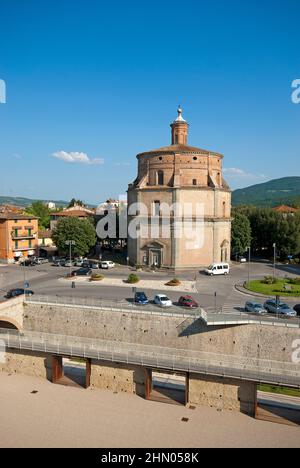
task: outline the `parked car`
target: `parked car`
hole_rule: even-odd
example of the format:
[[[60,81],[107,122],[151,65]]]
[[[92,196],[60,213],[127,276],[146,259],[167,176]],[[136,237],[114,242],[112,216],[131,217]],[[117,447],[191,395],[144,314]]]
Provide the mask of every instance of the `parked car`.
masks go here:
[[[79,259],[75,260],[75,266],[78,267],[83,267],[84,263],[84,261]]]
[[[40,257],[34,257],[33,260],[35,264],[39,265],[49,263],[49,262],[48,258]]]
[[[188,296],[181,296],[178,302],[178,305],[183,307],[190,308],[197,308],[199,307],[198,303],[194,300],[192,296],[186,295]]]
[[[300,317],[300,304],[296,304],[298,305],[295,305],[294,309],[296,312],[298,317],[299,315]]]
[[[211,265],[205,271],[207,275],[213,276],[218,275],[228,275],[230,272],[230,268],[229,264],[225,263],[215,263]]]
[[[99,269],[99,263],[94,262],[90,262],[90,268],[94,270],[97,269]]]
[[[103,261],[100,263],[100,267],[103,269],[110,269],[115,267],[115,263],[111,261]]]
[[[144,305],[150,304],[149,303],[149,301],[145,293],[143,292],[136,292],[135,295],[134,300],[135,304]]]
[[[31,266],[35,266],[36,264],[33,259],[27,258],[29,259],[24,259],[24,260],[20,262],[20,266],[30,267]]]
[[[25,290],[21,288],[16,288],[18,289],[13,289],[7,292],[6,296],[4,296],[8,299],[24,295],[24,294],[27,296],[31,296],[35,293],[33,291],[29,290]]]
[[[65,260],[56,260],[53,262],[53,266],[57,267],[61,267],[65,266]]]
[[[266,314],[267,312],[263,305],[257,302],[251,301],[247,301],[245,305],[245,309],[247,313],[248,312],[259,315]]]
[[[170,307],[173,305],[172,302],[166,295],[162,294],[159,294],[155,296],[154,300],[154,304],[158,305],[160,307]]]
[[[72,271],[72,275],[73,277],[80,276],[90,276],[92,274],[92,270],[89,268],[80,268],[80,269]]]
[[[275,300],[267,300],[264,305],[265,308],[268,312],[276,314],[280,314],[284,315],[288,317],[294,317],[297,315],[296,311],[292,309],[289,305],[285,303],[281,303],[277,304]]]
[[[240,257],[239,260],[240,263],[247,263],[247,258],[244,257]]]
[[[65,267],[70,267],[68,268],[73,267],[75,266],[75,262],[74,261],[66,260],[64,264]]]
[[[279,310],[279,303],[278,306],[275,300],[267,300],[264,304],[264,308],[270,313],[275,313],[275,314],[279,313],[278,308]]]
[[[297,316],[297,312],[293,309],[287,304],[285,303],[281,303],[279,307],[279,313],[288,317],[295,317]]]

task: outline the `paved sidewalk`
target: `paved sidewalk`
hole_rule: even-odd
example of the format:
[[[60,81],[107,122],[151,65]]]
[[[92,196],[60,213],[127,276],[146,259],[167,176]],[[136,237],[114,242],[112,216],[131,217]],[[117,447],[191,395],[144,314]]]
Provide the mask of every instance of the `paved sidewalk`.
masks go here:
[[[92,286],[97,287],[109,286],[131,288],[135,287],[141,290],[154,290],[158,292],[161,291],[169,291],[190,292],[196,292],[196,286],[195,282],[189,281],[182,281],[179,286],[167,286],[166,284],[168,280],[141,280],[135,284],[128,284],[124,278],[120,278],[104,277],[104,279],[100,281],[92,281],[87,277],[76,277],[74,278],[62,278],[57,281],[61,281],[59,282],[74,281],[77,283],[86,283]]]

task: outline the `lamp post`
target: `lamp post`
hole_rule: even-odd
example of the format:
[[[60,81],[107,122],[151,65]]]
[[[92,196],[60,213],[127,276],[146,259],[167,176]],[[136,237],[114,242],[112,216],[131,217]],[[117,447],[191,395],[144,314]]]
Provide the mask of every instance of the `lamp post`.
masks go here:
[[[275,281],[276,275],[276,243],[273,244],[274,252],[274,256],[273,271],[273,278]]]
[[[248,251],[248,287],[250,284],[250,276],[251,260],[251,247],[250,245],[247,247]]]
[[[69,275],[71,279],[72,273],[72,246],[76,245],[76,242],[72,240],[69,240],[64,243],[68,246],[69,246],[70,260],[70,273]]]

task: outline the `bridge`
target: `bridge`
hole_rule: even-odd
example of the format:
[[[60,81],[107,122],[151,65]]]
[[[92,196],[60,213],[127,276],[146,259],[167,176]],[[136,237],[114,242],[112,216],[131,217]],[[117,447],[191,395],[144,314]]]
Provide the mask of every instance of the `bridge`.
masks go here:
[[[126,343],[104,340],[98,340],[61,335],[57,335],[38,332],[21,332],[5,329],[0,329],[0,338],[9,349],[13,349],[42,352],[52,355],[61,355],[73,357],[94,359],[108,362],[129,364],[177,372],[190,372],[198,374],[230,378],[261,383],[266,383],[281,386],[288,386],[300,389],[300,365],[262,359],[257,359],[204,352],[199,352],[186,350],[184,351],[171,348]]]
[[[222,408],[242,411],[251,414],[255,413],[257,385],[262,383],[300,389],[300,365],[292,361],[293,343],[300,338],[299,320],[291,320],[272,317],[258,317],[236,312],[215,314],[200,308],[194,311],[184,310],[178,307],[164,310],[151,306],[141,307],[130,303],[72,298],[34,296],[25,300],[9,301],[1,305],[1,313],[4,320],[0,325],[0,342],[6,346],[5,362],[0,365],[0,370],[11,373],[18,372],[49,379],[55,383],[63,381],[65,370],[64,363],[66,359],[74,358],[84,360],[85,372],[85,387],[101,388],[134,393],[149,399],[153,398],[154,374],[158,373],[181,374],[184,379],[185,402],[218,407],[222,400]]]

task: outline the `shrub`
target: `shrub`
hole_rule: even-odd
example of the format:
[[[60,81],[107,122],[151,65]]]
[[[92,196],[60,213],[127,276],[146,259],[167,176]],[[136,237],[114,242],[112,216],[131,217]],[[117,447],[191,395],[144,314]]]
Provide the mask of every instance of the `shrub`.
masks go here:
[[[127,283],[131,284],[135,284],[139,282],[140,280],[140,278],[135,274],[131,274],[128,276]]]
[[[296,277],[298,278],[293,278],[289,279],[289,283],[293,285],[300,285],[300,277]]]
[[[100,274],[95,273],[93,274],[92,275],[90,279],[92,281],[102,281],[104,278],[104,276]]]
[[[143,266],[139,264],[136,264],[135,267],[137,271],[140,270],[144,269],[143,268]]]
[[[173,279],[167,283],[166,282],[166,286],[174,286],[172,287],[179,286],[181,284],[180,280],[176,278]]]
[[[271,277],[273,276],[265,276],[264,281],[263,279],[262,283],[270,285],[275,284],[279,283],[278,282],[278,279],[276,278]]]

